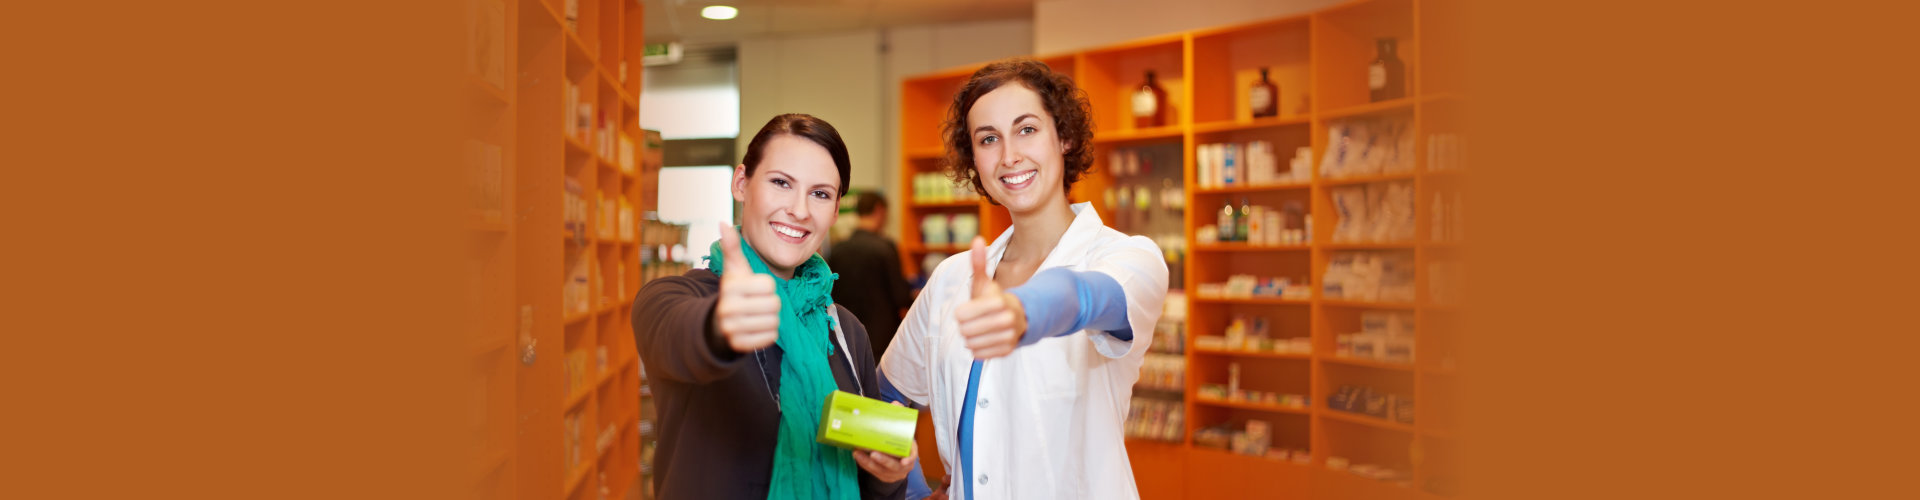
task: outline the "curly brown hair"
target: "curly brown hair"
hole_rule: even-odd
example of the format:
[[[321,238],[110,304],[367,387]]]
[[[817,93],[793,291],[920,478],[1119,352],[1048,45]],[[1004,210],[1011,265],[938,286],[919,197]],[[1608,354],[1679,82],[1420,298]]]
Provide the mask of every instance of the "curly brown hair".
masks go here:
[[[1092,115],[1086,92],[1075,84],[1070,76],[1053,71],[1044,63],[1029,58],[1014,58],[991,63],[975,72],[956,94],[942,128],[946,151],[946,173],[956,182],[967,182],[984,198],[997,205],[985,189],[974,163],[971,135],[968,130],[967,117],[972,107],[979,98],[1010,81],[1037,92],[1047,113],[1052,115],[1056,134],[1069,145],[1063,153],[1064,172],[1062,189],[1065,193],[1092,168],[1093,158],[1091,144],[1093,133]]]

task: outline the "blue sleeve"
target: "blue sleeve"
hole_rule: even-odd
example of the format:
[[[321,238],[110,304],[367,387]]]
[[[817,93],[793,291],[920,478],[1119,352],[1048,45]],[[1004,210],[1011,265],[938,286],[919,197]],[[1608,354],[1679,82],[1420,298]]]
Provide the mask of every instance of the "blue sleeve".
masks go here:
[[[1133,337],[1127,315],[1126,297],[1123,288],[1114,278],[1103,273],[1090,271],[1075,271],[1064,268],[1053,268],[1036,273],[1025,283],[1008,291],[1020,299],[1027,318],[1027,330],[1021,341],[1021,345],[1029,345],[1045,338],[1067,335],[1082,330],[1094,330],[1103,332],[1119,340],[1131,341]]]
[[[913,409],[924,411],[925,407],[914,402],[906,397],[887,379],[884,371],[877,370],[879,383],[881,400],[888,402],[896,402]]]
[[[924,499],[932,495],[933,491],[926,481],[923,473],[920,467],[916,466],[911,469],[906,479],[906,491],[904,497],[907,500],[919,500]]]

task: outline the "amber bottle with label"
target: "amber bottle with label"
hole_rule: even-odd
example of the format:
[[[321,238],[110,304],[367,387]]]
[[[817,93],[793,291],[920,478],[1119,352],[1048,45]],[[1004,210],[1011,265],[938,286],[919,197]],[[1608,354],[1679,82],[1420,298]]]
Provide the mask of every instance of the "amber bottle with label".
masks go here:
[[[1277,116],[1279,109],[1279,91],[1276,85],[1269,80],[1269,69],[1262,67],[1260,71],[1260,80],[1251,85],[1248,92],[1248,101],[1252,116],[1256,118]]]
[[[1144,84],[1134,91],[1132,98],[1132,112],[1135,128],[1161,127],[1166,125],[1167,105],[1166,92],[1157,85],[1155,78],[1155,73],[1151,70],[1147,70]]]
[[[1401,98],[1405,96],[1406,91],[1405,72],[1405,65],[1397,56],[1396,40],[1392,38],[1381,38],[1377,40],[1376,58],[1368,67],[1368,82],[1370,94],[1370,102],[1377,102]]]

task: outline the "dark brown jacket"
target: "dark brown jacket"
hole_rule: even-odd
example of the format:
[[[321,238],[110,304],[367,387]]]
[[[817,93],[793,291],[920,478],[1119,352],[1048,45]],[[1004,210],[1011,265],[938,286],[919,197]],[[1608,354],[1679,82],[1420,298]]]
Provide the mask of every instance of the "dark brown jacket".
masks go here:
[[[777,395],[783,351],[776,345],[754,353],[737,353],[727,346],[710,323],[718,299],[719,276],[698,268],[683,275],[650,281],[637,293],[632,319],[639,355],[656,403],[659,439],[653,459],[654,485],[659,499],[720,499],[765,500],[770,480],[779,415],[773,395]],[[830,365],[841,390],[879,399],[876,362],[863,324],[843,307],[835,307],[845,338],[845,346],[837,344]],[[863,499],[898,499],[904,495],[904,481],[884,484],[861,469],[859,479]],[[854,366],[849,366],[842,349],[850,347]],[[830,329],[818,333],[833,338]]]

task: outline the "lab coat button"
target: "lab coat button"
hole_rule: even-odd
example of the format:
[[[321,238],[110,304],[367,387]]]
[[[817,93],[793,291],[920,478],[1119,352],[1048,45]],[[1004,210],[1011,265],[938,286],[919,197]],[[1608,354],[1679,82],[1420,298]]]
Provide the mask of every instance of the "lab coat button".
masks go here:
[[[988,400],[985,398],[981,398],[978,403],[978,409],[986,409],[988,406]]]
[[[978,478],[978,483],[982,485],[987,484],[988,480],[988,476],[985,474],[981,474]]]

